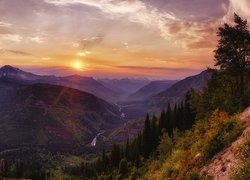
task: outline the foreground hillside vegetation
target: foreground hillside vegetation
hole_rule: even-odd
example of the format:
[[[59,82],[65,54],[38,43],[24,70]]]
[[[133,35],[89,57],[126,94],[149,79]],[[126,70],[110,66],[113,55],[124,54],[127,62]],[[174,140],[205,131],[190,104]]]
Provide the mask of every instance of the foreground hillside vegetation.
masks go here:
[[[224,148],[230,145],[243,131],[243,126],[239,120],[239,113],[243,111],[246,107],[250,105],[250,33],[248,29],[247,22],[235,14],[233,26],[226,24],[218,30],[218,34],[219,40],[217,49],[215,52],[215,65],[219,66],[219,70],[211,69],[212,77],[202,92],[196,92],[192,89],[186,94],[186,98],[183,103],[177,104],[170,103],[162,112],[160,117],[151,116],[147,115],[145,121],[143,130],[133,139],[128,138],[126,142],[119,144],[114,144],[110,152],[104,149],[97,158],[87,162],[79,157],[72,157],[71,155],[59,156],[38,156],[42,159],[38,164],[37,171],[33,171],[30,159],[15,160],[10,162],[5,160],[0,160],[0,174],[4,177],[23,177],[35,179],[168,179],[201,179],[210,178],[205,175],[200,174],[200,168],[208,162],[213,156]],[[237,179],[249,179],[249,140],[242,148],[242,166],[236,167],[232,174],[232,178]]]
[[[239,179],[250,179],[250,137],[249,137],[247,142],[243,145],[240,151],[241,151],[242,158],[241,165],[235,168],[232,172],[232,179],[236,180]]]

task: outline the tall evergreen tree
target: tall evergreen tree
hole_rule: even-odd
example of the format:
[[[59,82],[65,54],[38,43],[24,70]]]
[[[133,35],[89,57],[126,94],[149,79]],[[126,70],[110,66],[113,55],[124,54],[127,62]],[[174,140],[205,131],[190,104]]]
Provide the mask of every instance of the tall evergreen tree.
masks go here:
[[[176,128],[180,130],[182,126],[181,112],[179,111],[181,110],[180,105],[176,105],[175,120]]]
[[[145,121],[143,132],[143,153],[145,158],[147,158],[149,155],[151,151],[151,127],[150,123],[149,114],[147,114]]]
[[[135,149],[138,149],[138,156],[142,155],[143,153],[143,139],[142,141],[143,138],[141,133],[138,133],[138,135],[136,141],[136,146],[137,148]]]
[[[162,134],[162,132],[161,132],[163,128],[167,128],[165,127],[166,125],[166,113],[164,109],[163,109],[160,116],[158,127],[159,132],[157,133]]]
[[[171,118],[171,135],[173,131],[173,130],[177,128],[177,105],[175,104],[173,111],[172,109]]]
[[[153,116],[151,126],[151,139],[152,139],[151,141],[152,147],[151,151],[155,150],[158,144],[159,137],[159,133],[157,132],[159,132],[157,126],[157,120],[156,116]]]
[[[235,25],[231,26],[225,22],[224,26],[219,28],[217,35],[219,38],[217,49],[215,51],[215,65],[220,67],[220,71],[227,73],[233,77],[235,80],[236,93],[237,91],[242,98],[246,92],[244,92],[245,86],[245,79],[246,71],[249,70],[250,61],[249,56],[250,58],[250,33],[248,29],[247,20],[244,20],[236,14],[234,14],[234,21]]]
[[[125,156],[127,160],[130,160],[130,145],[129,136],[127,139],[125,150]]]
[[[115,144],[114,143],[113,148],[111,152],[111,159],[113,167],[118,167],[119,163],[121,159],[121,151],[119,145]]]
[[[101,162],[102,160],[102,171],[104,171],[105,172],[107,167],[108,159],[107,155],[106,154],[105,148],[103,148],[102,153],[102,157]]]
[[[184,108],[183,102],[182,102],[179,107],[179,110],[178,114],[179,112],[180,125],[179,130],[183,131],[187,129],[185,117]]]
[[[103,166],[102,161],[100,157],[98,157],[96,164],[96,169],[98,173],[101,173],[103,170]]]
[[[194,123],[196,115],[196,113],[191,106],[190,101],[192,98],[192,94],[194,94],[194,90],[192,89],[188,91],[185,98],[184,107],[185,125],[185,129],[188,129],[192,127]]]
[[[168,105],[166,115],[166,127],[165,125],[166,130],[169,135],[172,134],[173,127],[172,120],[172,111],[170,103],[168,103]]]

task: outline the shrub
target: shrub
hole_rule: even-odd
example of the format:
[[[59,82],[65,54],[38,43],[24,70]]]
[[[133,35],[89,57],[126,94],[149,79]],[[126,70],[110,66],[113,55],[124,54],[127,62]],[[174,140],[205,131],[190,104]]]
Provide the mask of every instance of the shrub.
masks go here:
[[[119,166],[119,172],[121,175],[125,175],[128,171],[128,163],[126,159],[127,158],[124,158],[120,161]]]
[[[241,151],[242,157],[242,161],[241,165],[232,170],[231,174],[231,179],[236,180],[246,180],[250,179],[250,138],[249,138],[246,144],[242,147]]]
[[[158,151],[159,153],[160,159],[163,159],[171,153],[173,146],[173,142],[172,140],[167,133],[164,133],[162,136],[161,141],[160,139],[160,143],[158,147]]]
[[[199,174],[196,172],[190,172],[186,175],[188,175],[188,179],[191,180],[200,180],[201,179]]]
[[[130,174],[131,174],[130,178],[128,179],[133,180],[134,180],[138,179],[139,175],[139,173],[136,167],[133,167]]]
[[[209,126],[211,127],[207,130],[209,132],[205,134],[209,137],[204,137],[207,138],[207,142],[204,147],[203,151],[204,155],[204,159],[205,161],[211,158],[218,152],[227,146],[239,136],[241,132],[241,126],[237,123],[236,118],[237,120],[237,116],[229,117],[226,115],[222,116],[220,112],[219,114],[217,111],[218,115],[218,116],[213,115],[211,121],[208,122],[213,123]],[[220,117],[224,117],[223,119],[220,119]]]

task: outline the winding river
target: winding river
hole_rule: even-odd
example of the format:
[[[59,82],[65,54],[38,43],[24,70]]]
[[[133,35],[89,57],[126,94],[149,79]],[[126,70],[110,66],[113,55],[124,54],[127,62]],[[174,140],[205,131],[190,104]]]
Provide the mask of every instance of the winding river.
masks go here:
[[[91,143],[91,146],[95,147],[96,145],[98,136],[102,135],[105,131],[101,131],[103,132],[98,133],[94,138]]]
[[[97,140],[98,136],[102,135],[105,131],[102,131],[98,133],[94,138],[91,143],[91,146],[94,147],[96,146],[97,142]],[[115,104],[115,106],[117,106],[120,113],[121,113],[120,116],[121,120],[123,118],[125,118],[125,113],[122,112],[122,106],[118,104]]]

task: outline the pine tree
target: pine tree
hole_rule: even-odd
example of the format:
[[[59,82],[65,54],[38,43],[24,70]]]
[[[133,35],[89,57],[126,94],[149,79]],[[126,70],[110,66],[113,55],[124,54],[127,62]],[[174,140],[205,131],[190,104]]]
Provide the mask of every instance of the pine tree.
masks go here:
[[[166,115],[166,127],[165,125],[166,130],[169,135],[172,134],[173,129],[172,118],[172,112],[171,107],[169,102],[168,105]]]
[[[119,145],[115,144],[113,146],[112,152],[111,150],[111,154],[110,157],[111,155],[112,167],[118,167],[121,157],[121,151]]]
[[[190,129],[193,125],[195,120],[196,114],[194,111],[195,110],[192,110],[191,106],[190,101],[192,97],[192,95],[194,92],[194,90],[192,89],[188,91],[185,98],[184,107],[185,124],[185,129]]]
[[[186,120],[185,119],[184,106],[183,101],[180,106],[179,112],[180,124],[180,130],[183,131],[187,129]]]
[[[151,151],[151,128],[150,123],[149,114],[147,114],[145,121],[143,132],[143,140],[142,138],[143,144],[143,153],[145,158],[149,158],[148,157]]]
[[[151,126],[151,135],[152,143],[151,141],[152,147],[151,151],[155,150],[158,144],[159,138],[159,136],[158,131],[159,133],[157,126],[157,120],[156,116],[153,116]]]
[[[129,136],[127,139],[125,150],[125,156],[127,160],[130,160],[130,147]]]
[[[143,154],[143,139],[142,141],[143,138],[141,133],[138,133],[138,135],[136,141],[136,145],[137,149],[136,147],[138,154],[137,152],[137,157],[138,157]]]
[[[180,109],[180,105],[176,105],[175,120],[176,128],[180,130],[181,129],[182,119],[181,121],[181,117],[180,114],[181,116]]]
[[[96,169],[98,173],[101,173],[103,170],[103,166],[102,161],[100,157],[98,157],[96,164]]]
[[[235,80],[235,86],[237,91],[241,97],[244,97],[245,91],[244,93],[245,85],[245,79],[247,68],[249,71],[250,59],[250,32],[247,24],[247,20],[244,20],[236,14],[234,14],[234,21],[235,25],[231,26],[225,22],[224,26],[219,28],[217,35],[219,38],[217,49],[215,51],[215,65],[220,67],[220,71],[227,73],[232,76]]]
[[[105,148],[103,148],[102,153],[102,161],[101,159],[102,163],[102,171],[104,171],[105,173],[107,166],[108,162],[107,158],[108,160],[106,153]]]
[[[177,105],[175,104],[173,111],[172,109],[171,118],[171,135],[173,132],[173,130],[177,128]]]
[[[163,128],[166,128],[166,113],[164,109],[163,109],[161,113],[158,126],[159,134],[162,134],[162,132],[161,132]]]

